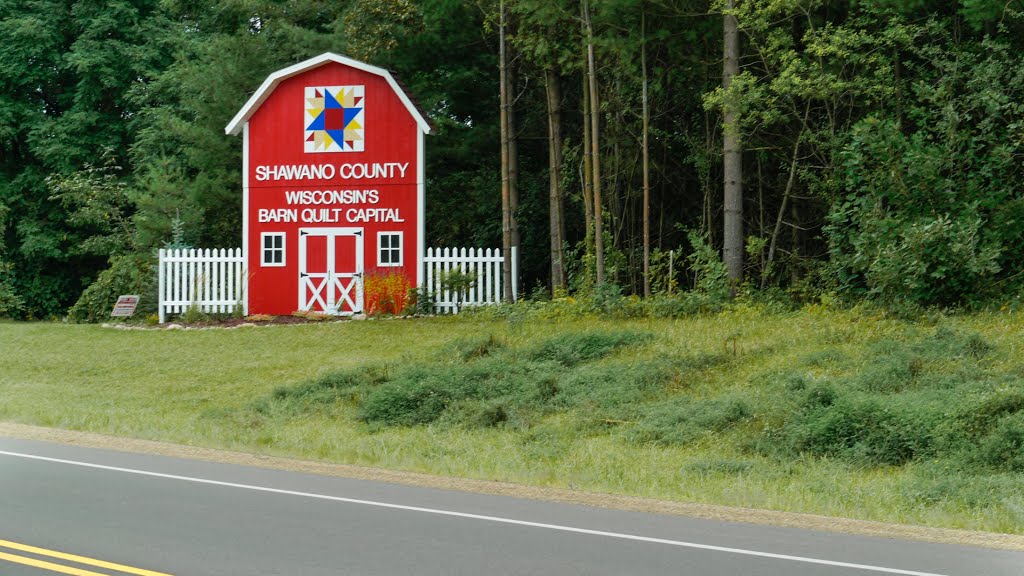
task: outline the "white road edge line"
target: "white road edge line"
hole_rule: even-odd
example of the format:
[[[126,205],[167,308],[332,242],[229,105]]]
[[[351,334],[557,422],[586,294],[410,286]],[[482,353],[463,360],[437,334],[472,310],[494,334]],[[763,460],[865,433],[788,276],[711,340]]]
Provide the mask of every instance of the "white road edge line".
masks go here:
[[[471,519],[575,533],[712,551],[822,565],[908,576],[947,576],[940,574],[891,568],[750,550],[627,534],[528,521],[492,516],[358,499],[311,493],[162,473],[69,460],[0,450],[0,455],[50,462],[159,478],[186,481],[203,484],[347,503]]]

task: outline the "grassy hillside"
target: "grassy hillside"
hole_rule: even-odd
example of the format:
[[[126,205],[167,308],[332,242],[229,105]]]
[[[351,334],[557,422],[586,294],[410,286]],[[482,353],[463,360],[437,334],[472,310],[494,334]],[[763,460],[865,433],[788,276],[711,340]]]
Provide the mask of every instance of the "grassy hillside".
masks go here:
[[[93,326],[45,324],[0,324],[0,419],[193,444],[486,479],[948,527],[1024,533],[1024,318],[1014,312],[899,320],[871,312],[813,309],[779,314],[740,307],[718,315],[677,320],[608,321],[527,314],[503,318],[393,320],[195,331],[125,331]]]

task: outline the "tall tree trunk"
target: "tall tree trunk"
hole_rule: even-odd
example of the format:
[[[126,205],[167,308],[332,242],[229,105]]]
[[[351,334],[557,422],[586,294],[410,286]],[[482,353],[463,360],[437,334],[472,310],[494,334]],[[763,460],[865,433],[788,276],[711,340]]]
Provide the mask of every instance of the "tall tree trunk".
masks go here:
[[[505,259],[502,272],[503,282],[503,290],[502,297],[505,302],[512,302],[512,275],[511,258],[512,236],[512,221],[509,164],[509,135],[510,129],[508,121],[509,95],[507,64],[506,30],[507,16],[504,1],[500,1],[499,6],[500,13],[499,34],[499,73],[500,95],[500,128],[501,150],[502,234],[502,251]]]
[[[642,89],[642,159],[643,181],[643,207],[642,211],[643,225],[643,293],[645,297],[650,297],[651,293],[650,270],[650,215],[649,211],[650,197],[649,174],[649,145],[648,140],[649,122],[648,79],[646,61],[645,13],[641,13],[642,40],[641,49]]]
[[[587,34],[587,66],[589,81],[592,165],[593,175],[592,179],[594,212],[596,268],[596,282],[598,286],[604,284],[604,259],[602,209],[599,148],[600,140],[599,122],[600,118],[600,106],[594,56],[593,33],[589,1],[583,3],[585,25]]]
[[[707,160],[701,163],[698,167],[701,172],[699,179],[702,195],[702,211],[700,231],[702,235],[707,237],[710,245],[714,245],[714,223],[712,209],[712,194],[710,160],[713,154],[714,146],[710,116],[710,112],[704,111],[704,136],[705,136],[703,153]]]
[[[549,155],[549,193],[551,268],[551,284],[553,293],[565,289],[565,277],[563,265],[563,242],[562,231],[564,227],[564,220],[562,212],[561,174],[562,170],[561,137],[561,98],[558,73],[553,69],[545,69],[545,83],[548,113]]]
[[[589,75],[585,67],[582,76],[582,85],[583,145],[583,160],[582,193],[585,211],[585,251],[588,256],[593,254],[594,238],[593,198],[592,179],[593,175],[592,166],[590,120]]]
[[[507,120],[508,124],[509,187],[510,222],[511,232],[511,245],[517,249],[517,257],[521,243],[517,215],[520,202],[518,185],[519,178],[518,130],[515,104],[516,76],[512,58],[506,53],[508,60],[506,68],[508,92]]]
[[[731,98],[727,98],[724,105],[723,143],[724,200],[723,259],[727,269],[731,292],[734,296],[737,288],[742,281],[743,269],[742,174],[742,151],[739,138],[740,134],[739,118],[737,108]],[[738,23],[732,12],[735,6],[735,0],[727,0],[724,18],[723,88],[728,90],[734,77],[739,73],[739,46]]]

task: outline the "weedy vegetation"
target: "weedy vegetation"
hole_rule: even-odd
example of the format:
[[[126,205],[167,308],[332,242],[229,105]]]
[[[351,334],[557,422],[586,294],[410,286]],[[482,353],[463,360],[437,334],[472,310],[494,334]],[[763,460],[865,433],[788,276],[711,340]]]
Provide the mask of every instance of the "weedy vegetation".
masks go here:
[[[533,484],[959,528],[1024,533],[1024,364],[1019,336],[1024,325],[1018,313],[934,314],[911,320],[869,309],[774,311],[739,303],[717,314],[676,319],[602,320],[586,315],[557,318],[557,307],[451,318],[396,320],[194,331],[120,331],[91,326],[0,324],[4,347],[0,348],[0,419],[332,461]]]

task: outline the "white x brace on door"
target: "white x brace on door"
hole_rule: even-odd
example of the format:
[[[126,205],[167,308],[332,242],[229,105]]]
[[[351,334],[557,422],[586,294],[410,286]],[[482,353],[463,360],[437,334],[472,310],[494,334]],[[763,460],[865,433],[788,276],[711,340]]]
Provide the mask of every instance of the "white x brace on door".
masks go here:
[[[363,283],[364,257],[362,228],[304,228],[299,230],[299,286],[298,305],[300,311],[315,311],[336,315],[349,315],[362,312],[364,298]]]

